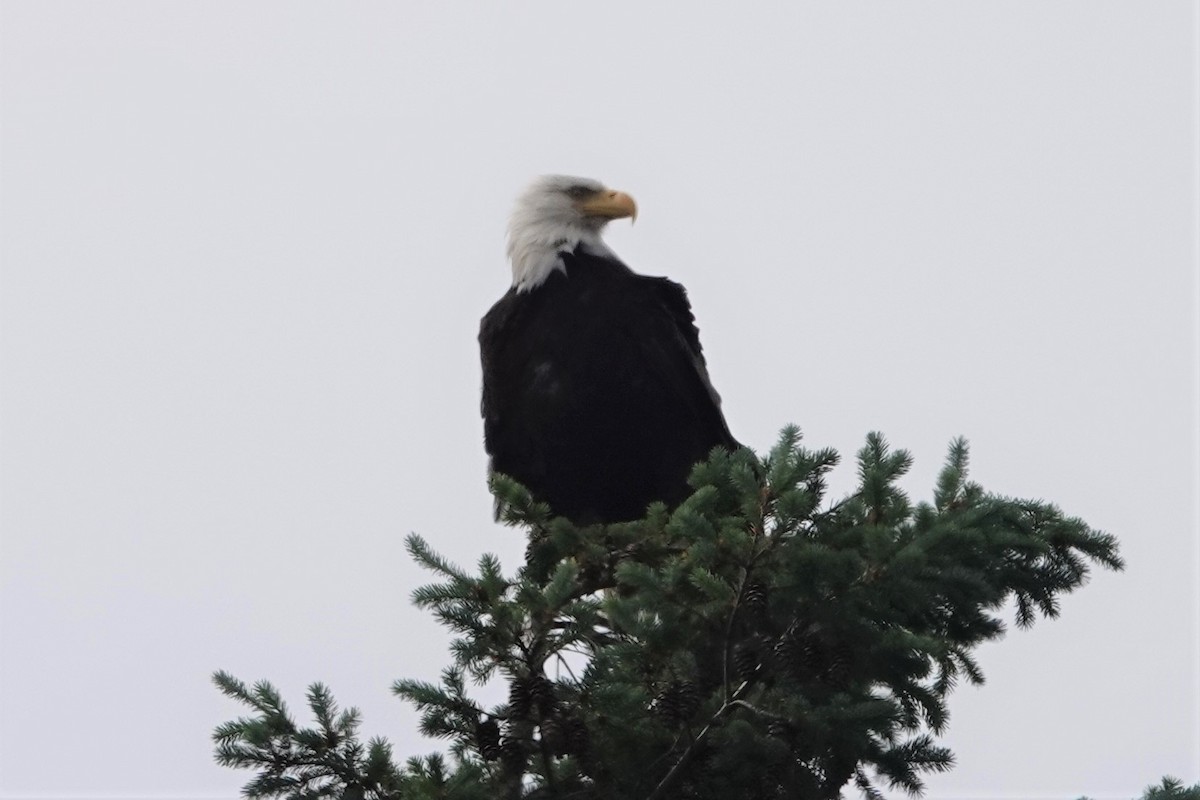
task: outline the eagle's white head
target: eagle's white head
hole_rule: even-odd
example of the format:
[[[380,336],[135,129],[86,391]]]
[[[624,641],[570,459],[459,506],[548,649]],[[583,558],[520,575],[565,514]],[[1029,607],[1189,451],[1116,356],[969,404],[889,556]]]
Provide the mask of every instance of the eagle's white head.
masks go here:
[[[526,292],[542,284],[554,270],[564,268],[560,253],[572,251],[581,244],[593,254],[616,258],[600,237],[603,227],[611,220],[626,217],[636,220],[637,208],[629,194],[609,189],[595,180],[567,176],[549,175],[536,179],[518,198],[508,226],[508,251],[513,273],[513,286],[520,292]]]

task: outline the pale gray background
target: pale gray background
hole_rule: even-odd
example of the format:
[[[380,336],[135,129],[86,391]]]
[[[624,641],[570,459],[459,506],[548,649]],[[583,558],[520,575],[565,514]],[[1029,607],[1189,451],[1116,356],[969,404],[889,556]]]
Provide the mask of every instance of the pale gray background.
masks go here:
[[[400,757],[435,748],[415,735],[415,715],[388,691],[397,676],[433,678],[448,659],[441,630],[407,600],[424,577],[402,552],[403,535],[416,530],[461,563],[489,549],[515,567],[524,543],[491,522],[478,408],[477,320],[509,283],[502,236],[512,197],[536,173],[592,175],[634,194],[643,210],[637,226],[613,225],[608,241],[634,268],[687,284],[732,430],[761,451],[788,421],[802,425],[809,443],[852,453],[873,428],[917,457],[908,488],[925,499],[952,436],[970,437],[976,479],[997,492],[1050,499],[1121,538],[1129,571],[1103,574],[1063,604],[1063,617],[981,649],[988,685],[957,692],[948,736],[960,766],[929,781],[929,797],[1131,797],[1166,772],[1197,781],[1196,314],[1196,3],[1172,2],[711,4],[687,3],[38,3],[3,5],[3,464],[0,795],[230,797],[250,775],[212,765],[210,729],[242,711],[208,684],[212,669],[276,681],[299,713],[306,684],[320,679],[365,713],[365,734],[390,736]],[[833,479],[841,491],[854,480],[849,463]]]

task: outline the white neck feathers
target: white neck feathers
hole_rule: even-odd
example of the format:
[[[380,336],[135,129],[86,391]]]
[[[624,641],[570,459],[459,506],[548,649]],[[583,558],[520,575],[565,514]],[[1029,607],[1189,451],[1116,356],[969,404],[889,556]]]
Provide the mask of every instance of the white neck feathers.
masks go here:
[[[578,226],[565,225],[553,220],[543,220],[529,224],[519,225],[516,214],[509,230],[507,253],[511,262],[514,286],[518,293],[528,292],[544,283],[555,270],[566,271],[562,255],[573,251],[581,245],[590,253],[616,260],[616,256],[601,239],[598,231]]]

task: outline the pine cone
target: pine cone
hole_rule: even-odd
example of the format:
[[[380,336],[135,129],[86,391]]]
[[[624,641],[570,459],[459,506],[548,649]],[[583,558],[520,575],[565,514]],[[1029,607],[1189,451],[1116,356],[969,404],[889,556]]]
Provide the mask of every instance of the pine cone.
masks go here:
[[[692,716],[699,707],[700,700],[699,693],[694,683],[687,681],[672,681],[657,695],[651,708],[670,725],[680,725]]]
[[[804,638],[802,650],[802,661],[805,667],[812,672],[821,672],[825,666],[827,661],[827,656],[826,649],[821,641],[815,636],[809,635]]]
[[[682,681],[678,685],[680,708],[683,714],[683,719],[689,719],[695,714],[699,707],[701,698],[697,687],[692,681]]]
[[[512,735],[511,729],[506,729],[505,734],[500,746],[500,758],[505,767],[512,772],[523,772],[527,762],[527,755],[525,746],[521,739]]]
[[[673,682],[657,694],[652,703],[652,710],[666,721],[673,724],[681,720],[682,715],[680,708],[678,686]]]
[[[590,744],[590,733],[585,722],[580,717],[568,717],[563,722],[564,733],[568,752],[578,756],[583,756],[587,754]]]
[[[489,762],[495,760],[501,756],[500,741],[500,730],[499,725],[494,719],[488,718],[477,723],[475,731],[475,743],[482,757]]]
[[[760,583],[755,582],[748,585],[745,590],[743,596],[743,601],[749,613],[756,619],[760,620],[765,617],[767,609],[767,592],[765,587]]]
[[[794,634],[786,633],[774,642],[772,650],[775,661],[785,669],[793,673],[802,666],[801,655],[801,647]]]
[[[764,664],[764,657],[766,650],[764,641],[758,637],[752,637],[741,642],[734,647],[733,654],[733,663],[736,676],[743,681],[749,680],[757,673]]]
[[[553,714],[556,704],[553,683],[541,674],[535,676],[531,676],[529,680],[529,693],[538,713],[538,719],[545,719]]]
[[[531,713],[533,704],[532,681],[528,676],[518,676],[511,679],[509,695],[509,710],[511,719],[527,719]]]
[[[565,755],[570,751],[562,722],[557,717],[551,717],[542,721],[539,727],[542,741],[554,757]]]
[[[773,719],[768,723],[767,730],[768,735],[785,741],[789,741],[794,737],[795,729],[790,721],[781,719]]]

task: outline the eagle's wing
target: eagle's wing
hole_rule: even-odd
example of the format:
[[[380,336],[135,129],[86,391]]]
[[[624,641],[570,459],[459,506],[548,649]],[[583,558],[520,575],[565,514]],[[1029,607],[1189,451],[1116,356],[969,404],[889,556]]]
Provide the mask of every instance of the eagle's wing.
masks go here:
[[[697,411],[723,445],[735,449],[741,446],[733,437],[721,412],[721,397],[711,383],[699,338],[699,331],[684,287],[666,278],[656,277],[642,277],[668,315],[674,330],[673,344],[685,355],[688,365],[681,378],[692,386],[687,390],[694,393],[698,390],[703,399]],[[648,345],[660,348],[669,339]],[[660,352],[657,357],[661,359],[673,357]]]

